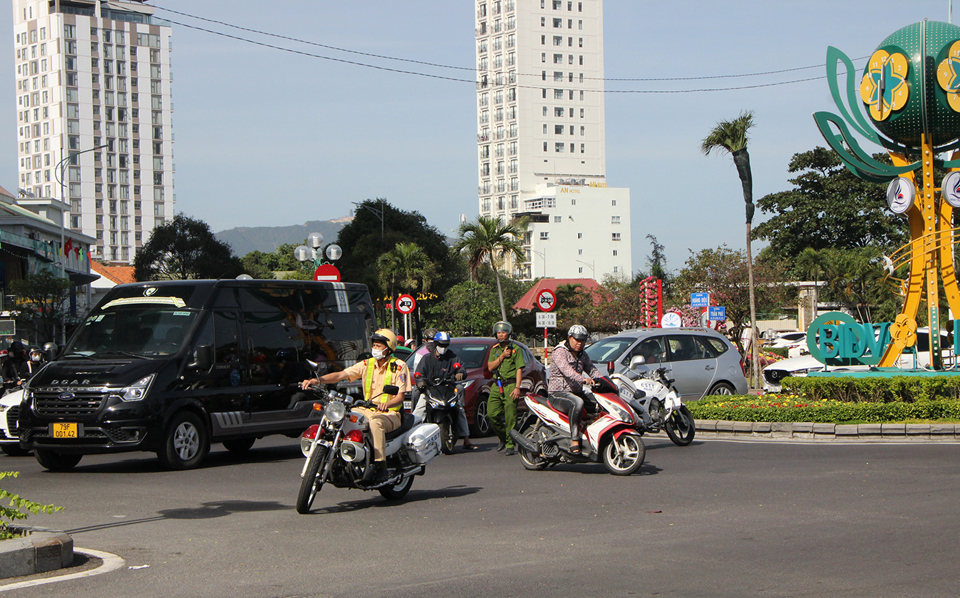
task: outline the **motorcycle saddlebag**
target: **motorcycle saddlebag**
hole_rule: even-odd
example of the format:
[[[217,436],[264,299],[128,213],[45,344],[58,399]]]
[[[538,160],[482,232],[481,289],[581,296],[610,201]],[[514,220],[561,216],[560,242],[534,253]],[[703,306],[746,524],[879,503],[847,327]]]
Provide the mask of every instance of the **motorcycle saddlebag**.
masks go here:
[[[430,423],[419,424],[415,429],[411,431],[405,443],[405,447],[411,459],[419,464],[426,464],[437,456],[441,450],[440,429],[438,425]]]

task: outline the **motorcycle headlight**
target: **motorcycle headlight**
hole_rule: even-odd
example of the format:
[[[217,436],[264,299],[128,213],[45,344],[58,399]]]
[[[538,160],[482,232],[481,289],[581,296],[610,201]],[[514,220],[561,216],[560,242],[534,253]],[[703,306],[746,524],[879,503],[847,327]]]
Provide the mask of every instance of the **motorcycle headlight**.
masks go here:
[[[324,410],[324,415],[327,419],[329,421],[333,423],[338,423],[343,420],[346,414],[346,407],[341,401],[332,401],[327,404]]]
[[[131,385],[120,389],[118,395],[121,400],[125,402],[133,402],[142,400],[145,396],[156,374],[150,374]]]

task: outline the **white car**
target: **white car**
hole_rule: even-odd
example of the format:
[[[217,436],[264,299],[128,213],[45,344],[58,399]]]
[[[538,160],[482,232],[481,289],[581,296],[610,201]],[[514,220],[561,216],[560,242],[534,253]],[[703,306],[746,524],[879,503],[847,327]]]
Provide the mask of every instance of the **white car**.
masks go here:
[[[806,332],[788,332],[780,335],[769,344],[768,347],[773,348],[792,348],[798,346],[806,346]]]
[[[8,456],[23,456],[29,454],[27,450],[20,448],[17,423],[23,391],[17,390],[6,394],[0,398],[0,449]]]
[[[825,370],[825,365],[809,354],[778,361],[767,366],[762,371],[764,389],[768,392],[781,392],[781,381],[788,376],[800,377],[805,376],[810,372],[817,372]],[[904,369],[924,368],[930,365],[929,348],[929,328],[923,327],[917,330],[917,353],[902,353],[898,359],[897,367]],[[853,371],[868,371],[871,366],[863,365],[854,365],[850,366],[827,366],[827,370],[836,372]],[[952,350],[942,350],[943,363],[952,363],[954,358]],[[950,347],[949,336],[946,331],[941,331],[941,347]]]

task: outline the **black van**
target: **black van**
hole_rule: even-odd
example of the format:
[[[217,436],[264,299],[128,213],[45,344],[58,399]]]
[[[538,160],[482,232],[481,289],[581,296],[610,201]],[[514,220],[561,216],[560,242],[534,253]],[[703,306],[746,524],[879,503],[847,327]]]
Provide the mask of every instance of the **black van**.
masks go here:
[[[40,464],[49,470],[69,470],[86,454],[153,450],[168,469],[192,469],[205,457],[212,442],[220,442],[231,451],[247,451],[257,439],[274,433],[296,437],[320,417],[312,408],[311,394],[300,391],[296,384],[311,375],[304,360],[319,362],[322,372],[339,370],[370,356],[370,337],[377,325],[367,286],[358,284],[302,281],[225,280],[185,280],[118,285],[89,314],[59,357],[29,381],[19,417],[21,447],[33,450]]]

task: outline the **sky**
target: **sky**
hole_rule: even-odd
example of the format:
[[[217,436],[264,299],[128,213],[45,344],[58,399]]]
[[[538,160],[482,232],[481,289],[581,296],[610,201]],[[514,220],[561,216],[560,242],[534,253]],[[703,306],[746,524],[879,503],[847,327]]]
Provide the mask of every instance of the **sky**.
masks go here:
[[[182,24],[173,26],[172,74],[176,211],[206,221],[215,232],[235,227],[282,226],[346,216],[355,202],[382,197],[403,210],[417,210],[444,234],[454,236],[461,214],[472,220],[477,214],[476,91],[472,82],[475,53],[474,0],[419,0],[415,2],[291,0],[264,2],[156,0],[157,16]],[[725,245],[737,250],[746,247],[743,195],[733,160],[726,154],[701,155],[700,143],[717,122],[753,110],[755,126],[749,140],[755,198],[791,188],[787,168],[792,155],[825,145],[811,115],[816,111],[835,111],[823,68],[827,46],[837,46],[861,67],[880,42],[894,31],[923,19],[947,21],[949,0],[795,1],[604,1],[604,53],[606,85],[606,173],[609,186],[631,188],[633,270],[646,269],[651,234],[664,246],[668,269],[678,271],[693,252]],[[0,97],[0,186],[17,189],[17,150],[12,9],[0,12],[0,36],[5,36],[9,58],[0,62],[0,77],[9,91]],[[453,69],[365,56],[357,52],[457,67]],[[234,27],[256,30],[305,42],[270,37]],[[692,90],[760,86],[715,92]],[[643,78],[658,81],[630,82],[609,80]],[[862,146],[869,152],[881,151],[867,142]],[[754,225],[769,217],[758,211]],[[161,9],[225,23],[217,24]]]

